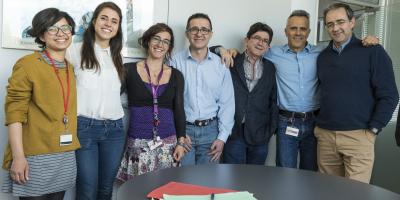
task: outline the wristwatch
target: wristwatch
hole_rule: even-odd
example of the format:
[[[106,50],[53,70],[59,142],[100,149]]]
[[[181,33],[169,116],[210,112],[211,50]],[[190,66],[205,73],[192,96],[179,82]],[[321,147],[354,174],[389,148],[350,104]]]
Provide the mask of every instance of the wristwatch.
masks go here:
[[[375,135],[378,134],[379,131],[380,130],[374,127],[370,127],[372,128],[369,128],[369,131],[375,134]]]

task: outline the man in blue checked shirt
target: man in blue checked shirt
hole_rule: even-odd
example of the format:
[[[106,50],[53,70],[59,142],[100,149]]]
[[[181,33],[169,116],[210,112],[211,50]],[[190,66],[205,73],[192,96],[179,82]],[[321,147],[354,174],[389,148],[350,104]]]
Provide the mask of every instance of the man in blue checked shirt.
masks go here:
[[[208,44],[213,34],[211,20],[206,14],[200,13],[196,13],[189,17],[186,28],[186,36],[190,43],[189,48],[182,51],[173,56],[170,62],[171,66],[175,67],[183,73],[185,79],[184,102],[184,106],[187,124],[186,127],[186,135],[190,137],[192,144],[191,150],[185,155],[181,161],[181,165],[191,165],[211,163],[218,163],[225,143],[231,132],[234,121],[235,105],[233,88],[231,76],[229,70],[221,62],[220,58],[209,51]]]

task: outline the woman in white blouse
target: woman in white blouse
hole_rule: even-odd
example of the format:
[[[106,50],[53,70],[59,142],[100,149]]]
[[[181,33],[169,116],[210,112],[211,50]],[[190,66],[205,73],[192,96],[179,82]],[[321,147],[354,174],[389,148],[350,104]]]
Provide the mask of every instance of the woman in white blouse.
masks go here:
[[[124,77],[123,72],[123,65],[121,53],[122,45],[122,32],[121,28],[122,14],[120,8],[115,4],[111,2],[104,2],[95,9],[90,25],[84,34],[82,43],[71,46],[68,52],[69,59],[75,67],[75,72],[77,83],[78,115],[78,137],[82,148],[76,151],[77,167],[77,173],[76,195],[77,199],[89,199],[94,200],[107,199],[111,199],[113,184],[119,165],[123,151],[125,141],[125,137],[122,120],[123,115],[123,110],[120,99],[120,93],[121,81]]]

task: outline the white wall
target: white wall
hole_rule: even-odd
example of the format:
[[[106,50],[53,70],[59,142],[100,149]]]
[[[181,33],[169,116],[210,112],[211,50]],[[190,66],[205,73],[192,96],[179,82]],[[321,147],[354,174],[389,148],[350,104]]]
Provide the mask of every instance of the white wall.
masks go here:
[[[216,1],[208,0],[198,1],[176,0],[170,0],[170,6],[169,23],[175,32],[177,40],[177,50],[183,46],[187,47],[188,43],[184,36],[184,32],[187,20],[190,15],[196,12],[202,12],[207,14],[210,16],[213,26],[213,36],[210,42],[210,45],[221,44],[229,48],[233,47],[240,48],[242,45],[242,40],[246,34],[250,25],[258,21],[266,23],[270,25],[276,34],[274,34],[273,43],[275,44],[285,42],[282,25],[285,24],[285,18],[290,12],[290,0],[280,1],[267,0],[245,1],[220,0]]]
[[[212,20],[213,28],[213,36],[209,45],[221,44],[227,47],[243,49],[242,42],[250,26],[254,23],[259,21],[270,25],[274,32],[274,36],[272,44],[283,44],[287,41],[283,31],[286,24],[286,20],[292,10],[299,9],[304,9],[311,13],[311,20],[315,22],[311,24],[312,30],[316,30],[316,13],[318,8],[318,0],[282,0],[278,1],[272,0],[254,0],[250,1],[238,0],[220,0],[216,1],[208,0],[197,1],[179,0],[170,0],[169,25],[173,28],[176,39],[176,46],[175,50],[179,50],[183,47],[187,47],[188,43],[184,35],[187,18],[192,14],[196,12],[202,12],[208,14]],[[316,32],[311,32],[309,42],[314,43]]]
[[[287,17],[293,9],[306,9],[311,15],[311,19],[314,23],[311,25],[312,29],[309,40],[311,43],[315,43],[316,33],[316,14],[318,5],[317,0],[253,0],[249,1],[241,0],[204,0],[200,1],[196,0],[170,0],[169,9],[168,23],[174,30],[176,41],[176,50],[186,47],[187,43],[184,37],[184,32],[187,18],[192,14],[196,12],[203,12],[208,14],[213,22],[214,34],[210,44],[212,45],[219,44],[232,48],[242,48],[242,41],[250,25],[255,22],[260,21],[268,24],[273,28],[274,32],[273,44],[282,44],[286,43],[286,38],[283,31],[285,26]],[[0,77],[0,158],[2,158],[7,140],[7,130],[4,125],[4,106],[5,88],[7,84],[7,80],[11,73],[12,67],[16,60],[24,55],[30,53],[30,51],[22,50],[0,48],[0,66],[1,70]],[[271,145],[268,163],[272,165],[275,152],[274,149],[274,142]],[[8,195],[0,192],[0,200],[10,200],[15,199]],[[65,199],[72,199],[72,195],[73,191],[68,191],[67,195]],[[156,0],[160,4],[166,7],[165,0]],[[3,172],[0,175],[0,185],[2,184]],[[3,0],[1,0],[0,9],[2,14],[2,6]],[[3,17],[0,13],[0,21],[3,22]],[[164,21],[156,18],[157,22]],[[2,29],[0,25],[0,37]]]

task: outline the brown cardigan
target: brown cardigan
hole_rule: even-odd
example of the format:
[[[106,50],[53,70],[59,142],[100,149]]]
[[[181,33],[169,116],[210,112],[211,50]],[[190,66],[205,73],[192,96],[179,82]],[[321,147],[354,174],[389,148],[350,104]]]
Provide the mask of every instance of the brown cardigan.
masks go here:
[[[12,74],[8,81],[7,92],[5,107],[6,120],[5,125],[21,121],[22,125],[23,149],[26,156],[63,152],[75,150],[80,147],[78,139],[76,135],[77,121],[76,83],[72,65],[68,65],[70,80],[70,91],[68,115],[69,122],[68,127],[68,131],[72,134],[73,138],[72,144],[64,146],[60,146],[59,142],[61,133],[65,132],[65,127],[62,121],[64,110],[62,92],[59,82],[52,67],[42,58],[39,52],[34,53],[23,57],[14,65]],[[9,169],[11,164],[12,156],[10,145],[8,144],[4,155],[3,166],[4,169]],[[59,72],[60,77],[66,89],[66,69],[60,69]]]

